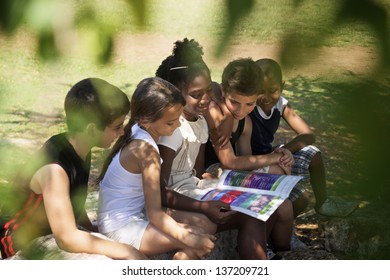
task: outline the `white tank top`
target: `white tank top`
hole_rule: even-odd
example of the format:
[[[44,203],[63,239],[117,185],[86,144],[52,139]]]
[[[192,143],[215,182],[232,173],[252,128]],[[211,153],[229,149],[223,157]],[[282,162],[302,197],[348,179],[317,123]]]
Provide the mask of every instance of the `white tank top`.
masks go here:
[[[101,233],[108,233],[119,229],[126,225],[131,221],[143,219],[144,215],[143,212],[145,204],[142,180],[142,173],[137,174],[129,172],[125,169],[124,169],[119,160],[120,156],[120,152],[114,156],[103,179],[100,184],[98,209],[97,216],[98,228]],[[156,142],[153,139],[150,134],[143,129],[136,123],[132,128],[133,139],[137,139],[142,140],[151,145],[159,152]]]

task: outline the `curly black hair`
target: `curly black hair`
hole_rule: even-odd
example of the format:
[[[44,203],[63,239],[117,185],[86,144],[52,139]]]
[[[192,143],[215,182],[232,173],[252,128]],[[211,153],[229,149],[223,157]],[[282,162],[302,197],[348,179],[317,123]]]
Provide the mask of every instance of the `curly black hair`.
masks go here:
[[[183,40],[179,40],[175,42],[173,47],[172,54],[167,57],[163,60],[161,64],[158,68],[156,72],[156,76],[164,79],[168,81],[177,86],[181,84],[187,84],[196,76],[201,75],[206,75],[210,76],[210,71],[209,69],[203,60],[203,54],[204,54],[202,46],[194,39],[183,38]]]

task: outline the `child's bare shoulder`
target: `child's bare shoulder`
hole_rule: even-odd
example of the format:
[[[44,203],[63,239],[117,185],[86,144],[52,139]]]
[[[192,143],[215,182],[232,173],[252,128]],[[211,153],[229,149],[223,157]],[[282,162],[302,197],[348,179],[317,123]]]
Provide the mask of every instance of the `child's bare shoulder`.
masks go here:
[[[211,102],[210,100],[209,108],[212,109],[216,109],[220,110],[220,108],[222,105],[222,104],[215,102],[217,101],[212,100]]]
[[[211,117],[215,120],[219,120],[223,118],[224,114],[223,111],[224,109],[222,108],[226,105],[223,103],[216,103],[215,101],[211,101],[209,107],[209,113]]]

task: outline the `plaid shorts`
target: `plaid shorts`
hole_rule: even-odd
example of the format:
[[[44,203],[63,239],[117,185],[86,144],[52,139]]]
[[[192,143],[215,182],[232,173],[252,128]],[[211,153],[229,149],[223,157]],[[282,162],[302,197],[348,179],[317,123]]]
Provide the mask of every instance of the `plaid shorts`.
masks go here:
[[[289,197],[291,201],[294,201],[300,197],[305,190],[304,185],[303,187],[303,182],[310,178],[309,167],[311,162],[314,155],[320,152],[318,148],[312,145],[309,145],[294,153],[293,155],[295,162],[292,168],[292,175],[298,175],[303,177],[303,180],[296,185],[291,192]]]

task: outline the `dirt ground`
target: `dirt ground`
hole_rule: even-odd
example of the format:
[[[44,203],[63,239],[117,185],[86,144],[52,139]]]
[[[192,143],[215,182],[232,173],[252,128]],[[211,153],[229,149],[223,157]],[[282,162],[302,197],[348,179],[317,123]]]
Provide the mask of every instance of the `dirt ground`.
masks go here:
[[[353,73],[356,75],[368,75],[378,63],[378,58],[375,50],[368,48],[357,46],[351,47],[324,47],[314,50],[305,50],[294,52],[294,57],[289,59],[290,64],[285,71],[285,76],[292,76],[299,75],[313,77],[335,76],[346,73]],[[145,61],[160,62],[172,52],[174,41],[184,39],[175,37],[158,35],[139,35],[121,34],[115,43],[115,50],[114,61],[119,61],[125,63],[130,63],[141,60]],[[284,47],[276,43],[270,44],[265,44],[254,41],[250,41],[238,44],[236,43],[230,45],[221,57],[216,57],[213,50],[216,48],[216,41],[209,39],[201,39],[195,38],[203,47],[204,55],[204,59],[212,71],[218,69],[222,72],[223,67],[230,61],[236,58],[243,57],[250,57],[257,59],[264,57],[269,57],[281,62],[281,52]]]

